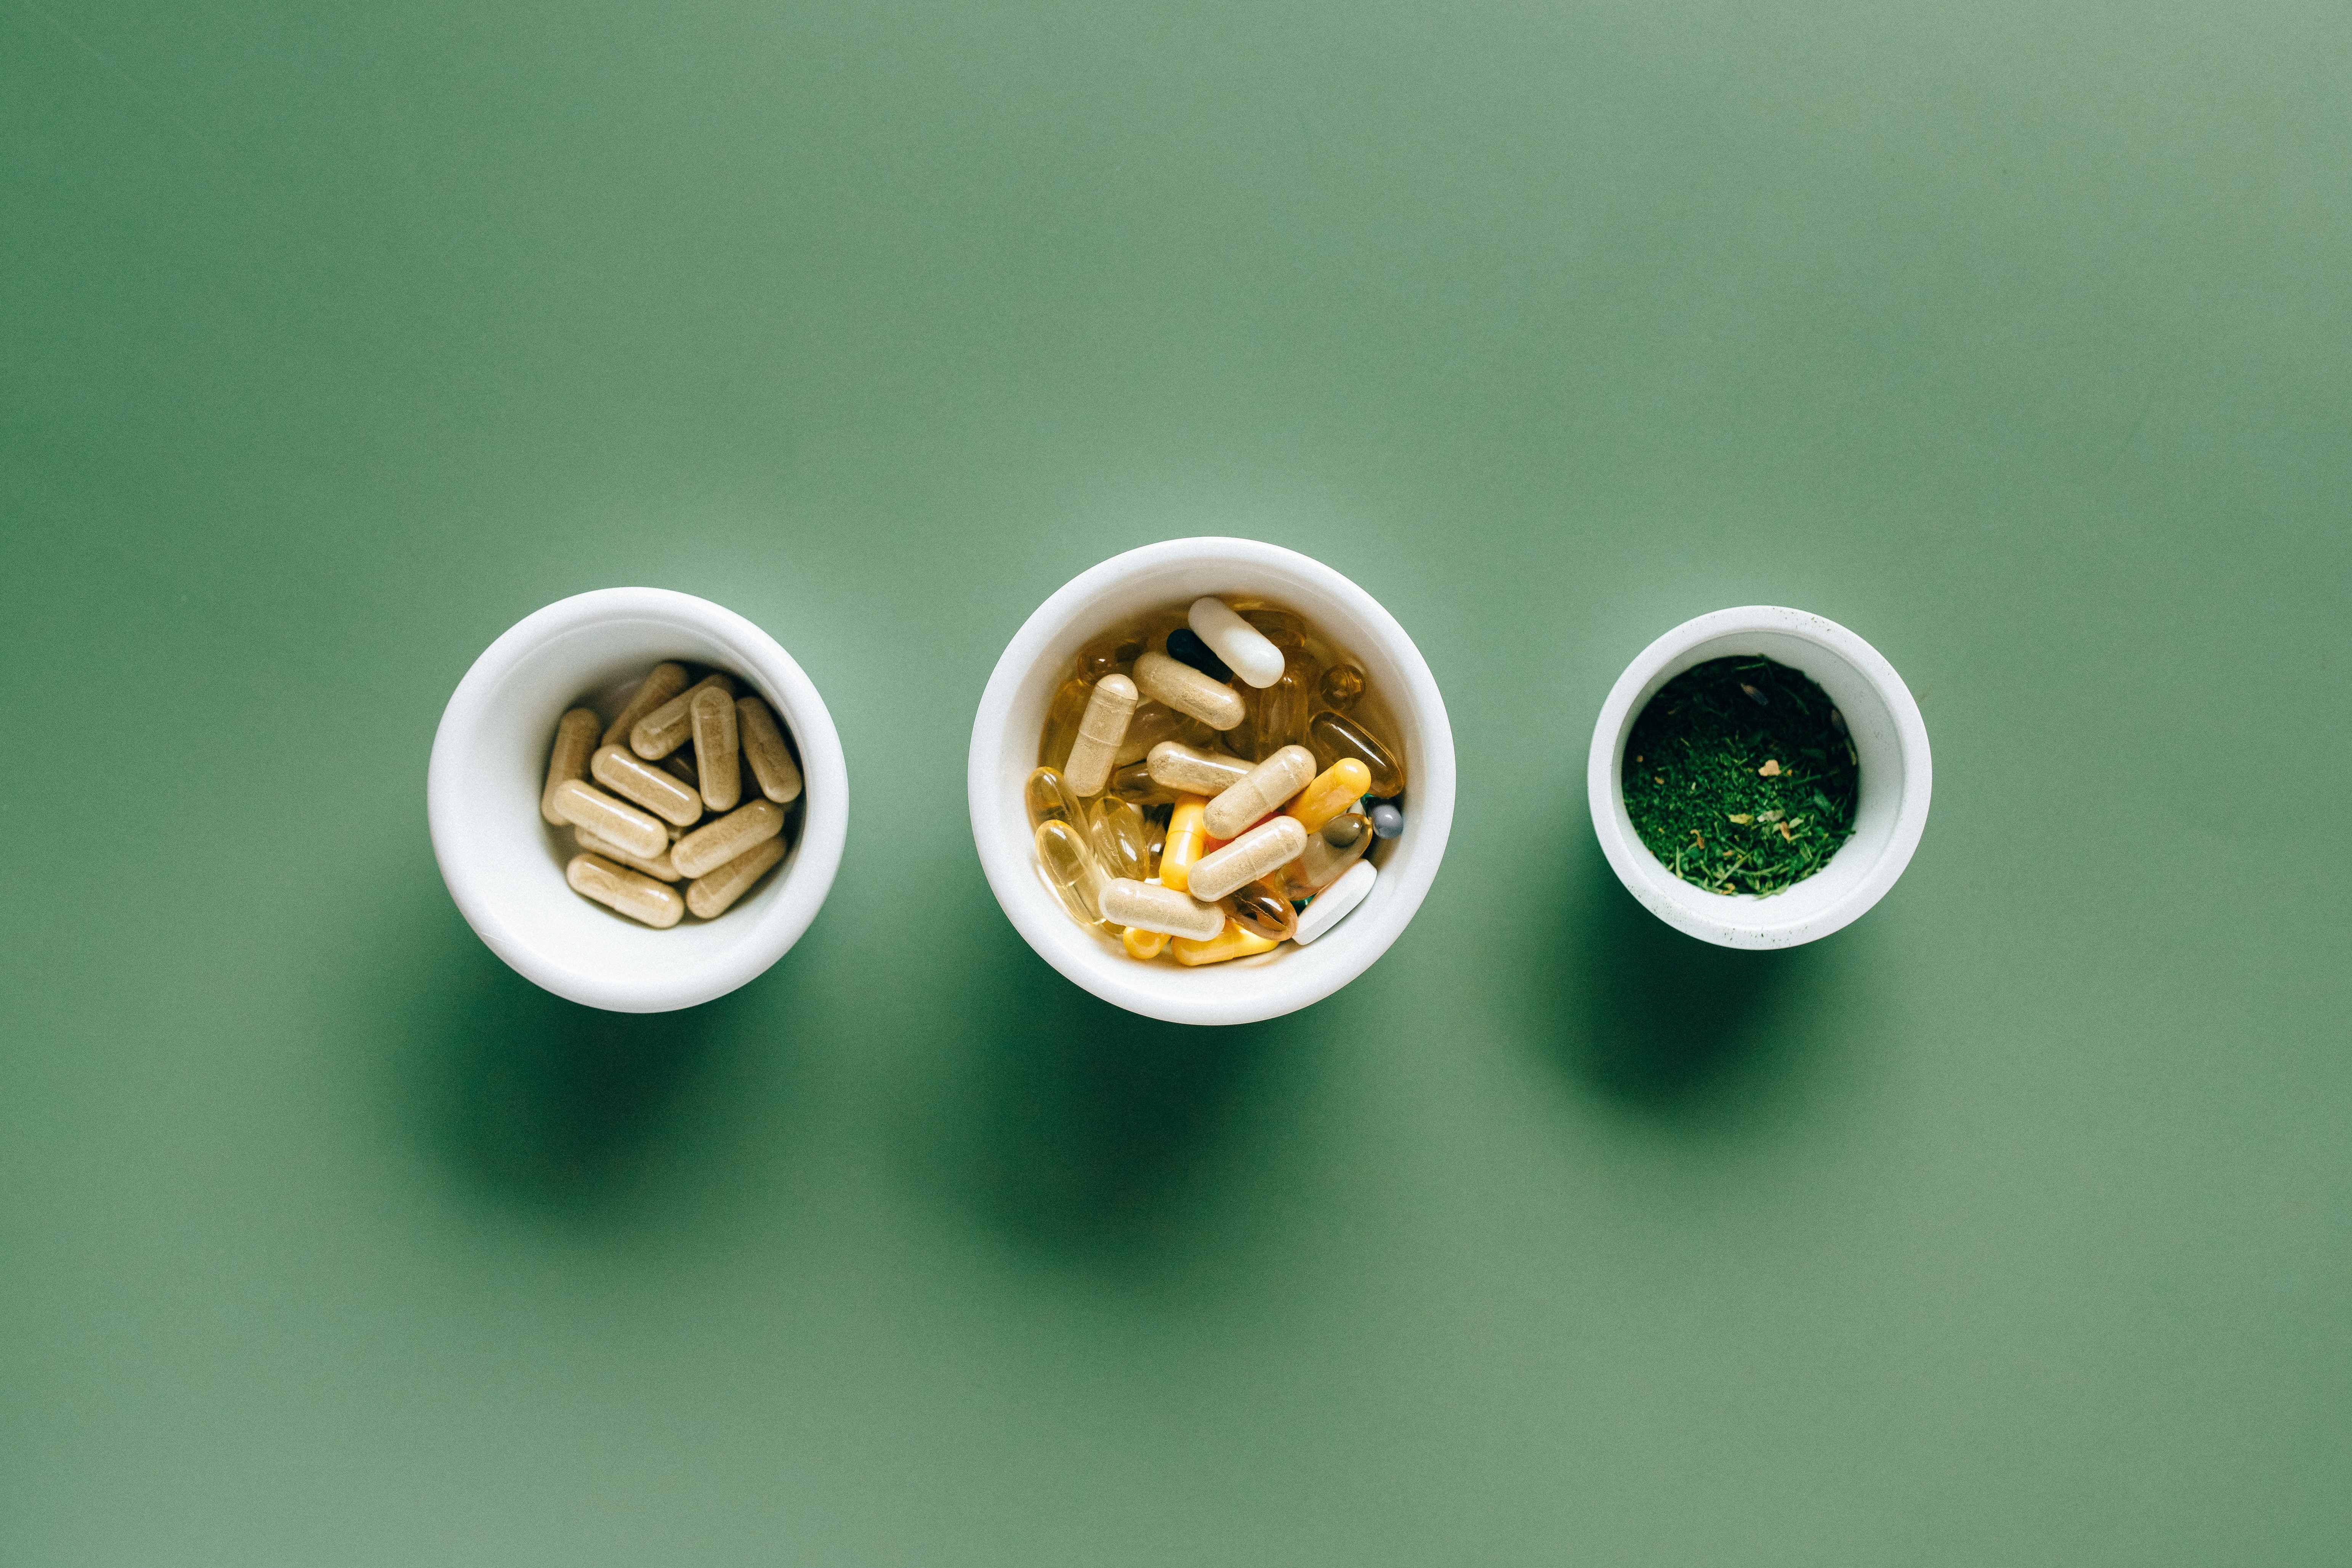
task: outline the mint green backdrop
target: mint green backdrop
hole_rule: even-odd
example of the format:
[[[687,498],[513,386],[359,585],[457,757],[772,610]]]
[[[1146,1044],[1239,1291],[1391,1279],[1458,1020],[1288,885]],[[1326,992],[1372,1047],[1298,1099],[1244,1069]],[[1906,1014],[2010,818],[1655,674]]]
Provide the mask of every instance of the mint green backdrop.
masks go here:
[[[2352,10],[2330,4],[967,5],[9,3],[0,8],[0,569],[8,737],[0,981],[0,1559],[28,1564],[2323,1564],[2352,1553],[2352,923],[2345,616],[2352,577]],[[1300,1016],[1223,1033],[1141,1024],[1075,992],[1033,958],[995,910],[971,851],[961,783],[970,714],[998,649],[1044,595],[1114,551],[1195,531],[1239,531],[1318,554],[1360,580],[1416,637],[1453,707],[1462,795],[1446,867],[1412,930],[1356,985]],[[442,891],[424,831],[423,772],[441,703],[480,647],[546,601],[632,582],[709,595],[772,629],[831,703],[856,794],[841,881],[801,947],[734,997],[663,1019],[587,1015],[522,986],[475,942]],[[1685,616],[1755,600],[1819,610],[1874,641],[1919,693],[1938,763],[1935,813],[1909,875],[1864,922],[1811,950],[1759,958],[1700,949],[1642,916],[1600,866],[1580,780],[1591,715],[1627,658]]]

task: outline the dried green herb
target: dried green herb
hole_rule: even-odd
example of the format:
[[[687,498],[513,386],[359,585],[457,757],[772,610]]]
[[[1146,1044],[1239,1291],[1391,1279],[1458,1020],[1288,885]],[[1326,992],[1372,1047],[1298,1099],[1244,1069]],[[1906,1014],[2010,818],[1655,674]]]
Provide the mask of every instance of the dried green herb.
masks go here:
[[[1763,657],[1711,660],[1674,678],[1649,701],[1627,738],[1622,781],[1628,816],[1643,844],[1679,878],[1720,893],[1766,894],[1780,890],[1819,870],[1851,833],[1858,794],[1858,764],[1843,723],[1822,689],[1801,673]]]

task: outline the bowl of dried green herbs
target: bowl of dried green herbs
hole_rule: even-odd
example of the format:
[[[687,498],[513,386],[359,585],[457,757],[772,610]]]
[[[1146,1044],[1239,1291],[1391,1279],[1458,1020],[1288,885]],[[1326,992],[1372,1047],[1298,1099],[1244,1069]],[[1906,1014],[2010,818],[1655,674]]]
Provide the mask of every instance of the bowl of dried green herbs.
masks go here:
[[[1661,637],[1632,662],[1611,692],[1593,730],[1587,785],[1594,828],[1613,870],[1639,901],[1677,930],[1723,946],[1759,948],[1798,945],[1839,930],[1877,903],[1904,871],[1923,833],[1932,788],[1932,760],[1916,702],[1890,663],[1860,637],[1827,618],[1780,606],[1741,606],[1695,618]]]

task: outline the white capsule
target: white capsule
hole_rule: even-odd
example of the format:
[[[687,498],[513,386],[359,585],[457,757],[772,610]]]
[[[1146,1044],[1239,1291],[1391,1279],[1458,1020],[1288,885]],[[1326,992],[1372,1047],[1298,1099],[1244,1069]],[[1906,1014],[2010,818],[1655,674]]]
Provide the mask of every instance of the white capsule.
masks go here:
[[[1187,617],[1192,629],[1249,686],[1262,689],[1274,684],[1283,675],[1286,662],[1281,649],[1222,601],[1213,596],[1202,596],[1191,605]]]
[[[1226,916],[1219,907],[1200,903],[1181,890],[1118,877],[1105,883],[1099,902],[1103,919],[1114,924],[1202,942],[1223,931]]]
[[[1377,880],[1377,868],[1368,860],[1360,860],[1327,889],[1316,897],[1300,914],[1295,940],[1300,946],[1307,945],[1325,933],[1364,900]]]
[[[1277,816],[1197,861],[1189,870],[1188,884],[1192,896],[1202,902],[1213,902],[1247,883],[1268,875],[1299,856],[1306,847],[1307,832],[1295,817]]]

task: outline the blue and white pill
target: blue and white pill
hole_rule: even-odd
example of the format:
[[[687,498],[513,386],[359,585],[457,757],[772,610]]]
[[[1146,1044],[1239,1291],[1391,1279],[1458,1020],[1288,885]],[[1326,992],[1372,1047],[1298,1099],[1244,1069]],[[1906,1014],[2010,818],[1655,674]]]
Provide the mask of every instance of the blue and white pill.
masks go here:
[[[1402,833],[1404,824],[1403,815],[1399,807],[1392,804],[1382,802],[1373,805],[1370,813],[1370,818],[1376,837],[1382,839],[1393,839]]]
[[[1187,616],[1191,628],[1247,684],[1260,689],[1272,686],[1285,673],[1286,658],[1280,648],[1222,601],[1213,596],[1202,596],[1191,605]]]
[[[1360,904],[1371,890],[1379,873],[1370,861],[1360,860],[1300,911],[1294,941],[1300,946],[1309,945]]]

